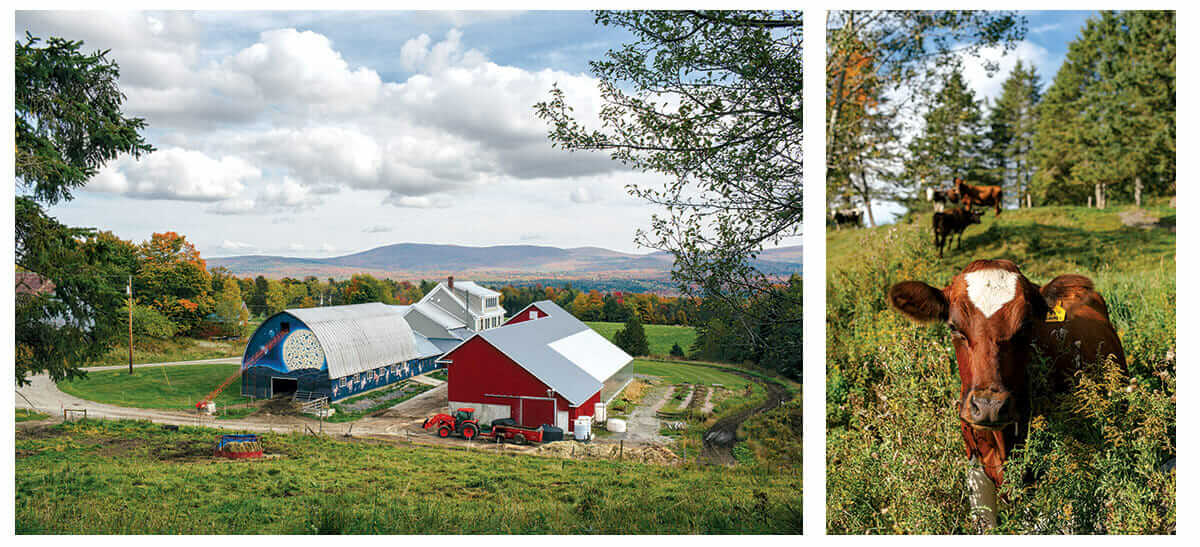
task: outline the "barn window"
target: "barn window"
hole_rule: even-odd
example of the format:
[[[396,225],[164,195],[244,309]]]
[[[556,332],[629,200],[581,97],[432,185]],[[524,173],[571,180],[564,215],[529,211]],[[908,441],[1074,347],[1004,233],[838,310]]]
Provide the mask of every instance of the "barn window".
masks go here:
[[[536,319],[538,318],[538,314],[537,310],[530,310],[529,315],[529,319]]]

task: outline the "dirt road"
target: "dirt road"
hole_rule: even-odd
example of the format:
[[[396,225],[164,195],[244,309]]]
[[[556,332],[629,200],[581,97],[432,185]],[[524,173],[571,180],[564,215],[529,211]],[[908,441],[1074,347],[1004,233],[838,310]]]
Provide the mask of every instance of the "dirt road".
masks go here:
[[[704,435],[702,458],[711,463],[732,464],[736,462],[733,453],[733,448],[736,443],[736,433],[739,426],[752,416],[774,409],[791,399],[791,395],[784,386],[772,382],[768,382],[754,376],[730,371],[730,372],[759,383],[764,386],[767,392],[766,399],[763,404],[724,418],[715,423]]]

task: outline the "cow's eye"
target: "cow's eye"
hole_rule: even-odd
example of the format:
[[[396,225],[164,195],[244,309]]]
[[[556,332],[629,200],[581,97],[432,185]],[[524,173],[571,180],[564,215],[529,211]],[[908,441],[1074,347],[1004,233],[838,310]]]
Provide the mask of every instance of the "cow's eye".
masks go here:
[[[959,338],[965,338],[965,335],[961,329],[956,325],[952,323],[947,323],[948,327],[951,332],[952,337]]]

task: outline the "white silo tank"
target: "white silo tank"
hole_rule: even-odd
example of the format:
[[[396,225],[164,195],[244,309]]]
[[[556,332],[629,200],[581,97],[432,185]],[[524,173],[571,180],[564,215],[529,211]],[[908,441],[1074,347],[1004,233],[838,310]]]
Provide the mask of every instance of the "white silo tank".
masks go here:
[[[602,402],[595,403],[594,417],[597,423],[601,424],[606,422],[607,418],[606,409],[606,403]]]
[[[615,433],[621,433],[626,432],[627,426],[626,422],[623,420],[615,418],[611,418],[607,420],[606,425],[608,431]]]

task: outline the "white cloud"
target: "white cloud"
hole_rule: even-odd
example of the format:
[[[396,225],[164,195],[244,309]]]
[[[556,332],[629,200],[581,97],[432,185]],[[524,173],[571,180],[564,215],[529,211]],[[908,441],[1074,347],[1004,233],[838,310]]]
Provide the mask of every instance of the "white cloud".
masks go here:
[[[221,249],[237,251],[252,249],[256,246],[248,243],[238,241],[224,240],[220,246]]]
[[[1003,48],[998,46],[984,49],[978,58],[968,56],[964,58],[963,75],[967,83],[976,93],[977,97],[994,100],[1001,94],[1003,83],[1010,73],[1018,60],[1027,65],[1031,64],[1037,68],[1044,81],[1053,75],[1045,73],[1050,61],[1050,53],[1046,48],[1028,41],[1018,42],[1016,49],[1005,52]],[[989,60],[998,64],[999,70],[989,77],[984,60]]]
[[[594,194],[587,188],[583,186],[577,186],[570,194],[570,200],[573,202],[583,204],[599,201],[600,197]]]
[[[451,206],[453,202],[448,196],[423,196],[419,197],[407,196],[390,196],[384,200],[384,203],[398,207],[423,209],[436,208],[447,208]]]
[[[201,152],[179,148],[166,148],[146,155],[140,161],[124,156],[111,163],[89,182],[87,188],[92,191],[107,192],[148,199],[169,199],[191,201],[219,201],[237,196],[245,187],[245,182],[261,178],[260,170],[240,158],[229,156],[214,159]]]
[[[426,34],[422,34],[416,38],[406,41],[401,50],[401,66],[409,71],[435,74],[443,71],[451,67],[471,67],[480,65],[486,62],[486,58],[483,53],[475,49],[464,49],[461,42],[462,32],[457,29],[452,29],[447,32],[446,39],[431,46],[432,39]]]
[[[294,29],[280,29],[262,32],[259,42],[241,51],[223,63],[223,67],[237,74],[247,75],[254,82],[262,96],[271,104],[287,104],[292,101],[319,107],[324,111],[338,112],[368,109],[376,99],[381,86],[380,76],[374,71],[364,67],[351,69],[340,53],[334,50],[331,41],[326,37],[311,31],[298,31]]]
[[[393,228],[389,226],[381,225],[375,225],[364,228],[362,231],[365,233],[385,233],[392,232]]]

